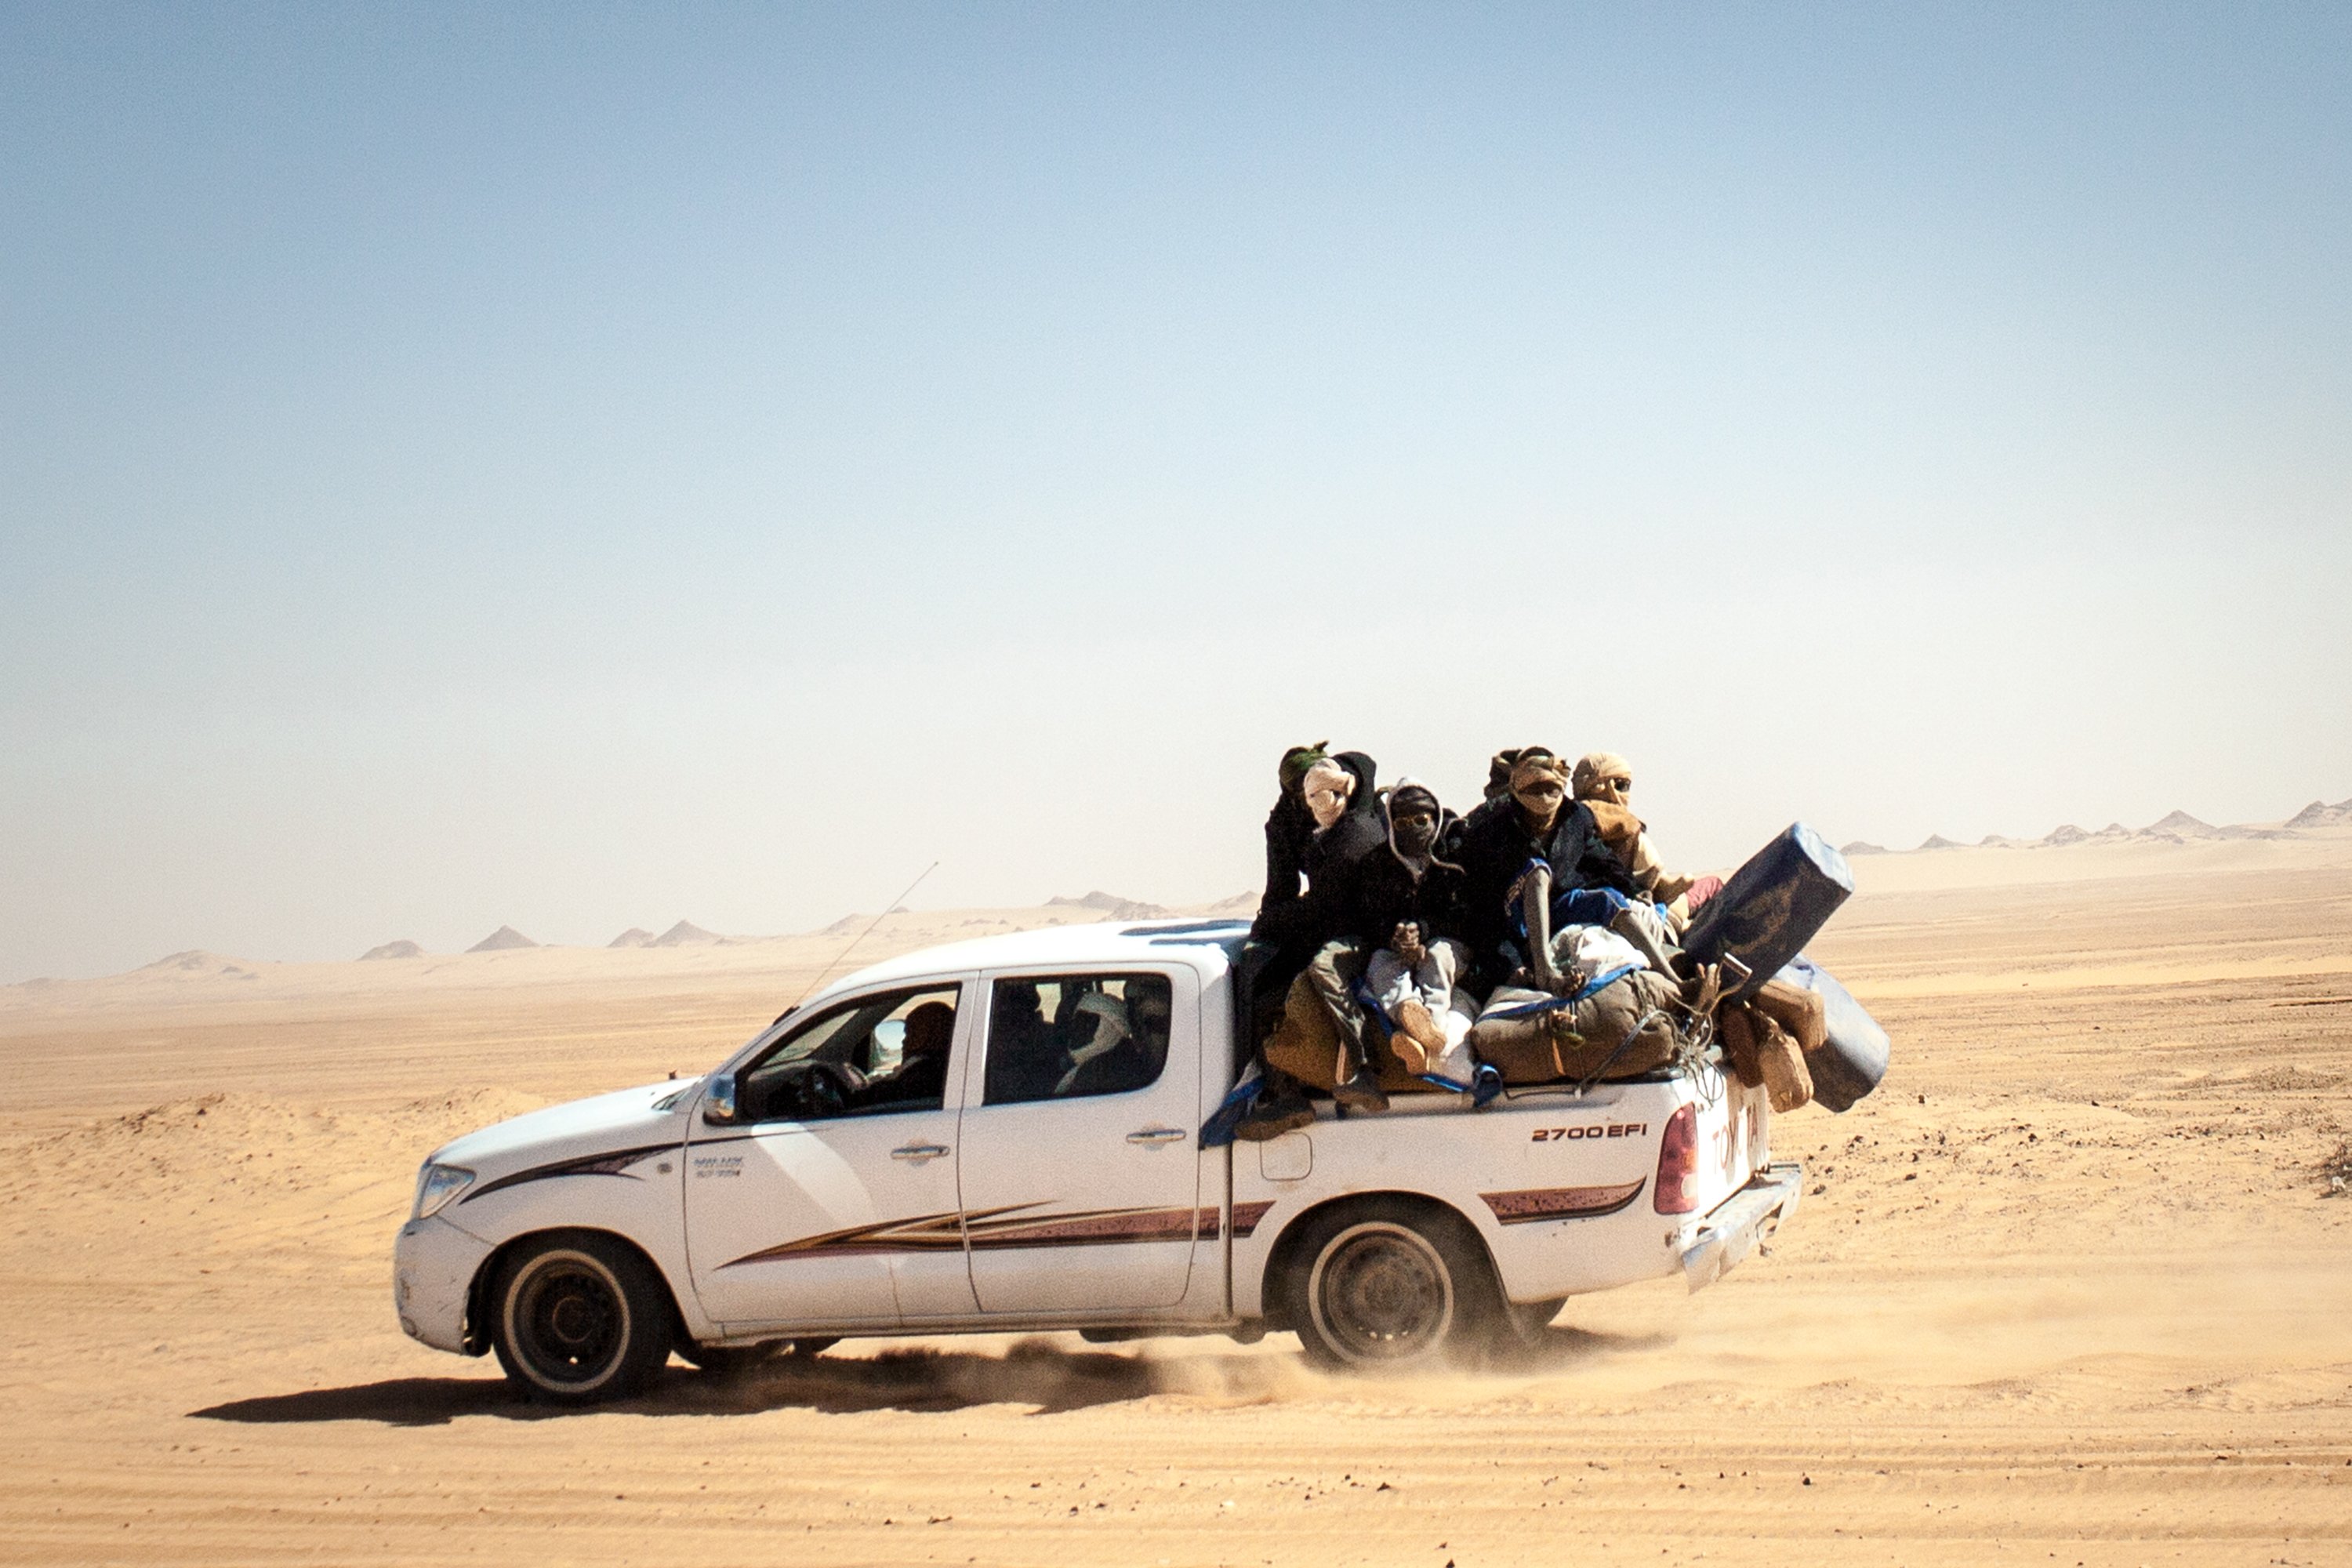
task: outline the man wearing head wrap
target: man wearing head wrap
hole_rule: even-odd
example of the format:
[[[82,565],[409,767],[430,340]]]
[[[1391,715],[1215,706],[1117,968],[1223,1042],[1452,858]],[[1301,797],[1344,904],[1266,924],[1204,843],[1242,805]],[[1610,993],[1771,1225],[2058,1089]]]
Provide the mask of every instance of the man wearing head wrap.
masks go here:
[[[1375,1003],[1396,1031],[1391,1046],[1408,1072],[1427,1073],[1469,1031],[1471,1012],[1454,1006],[1455,983],[1469,968],[1469,951],[1460,939],[1467,922],[1467,876],[1461,867],[1444,858],[1440,847],[1453,818],[1428,786],[1407,778],[1387,794],[1388,852],[1367,858],[1356,885],[1355,934],[1368,954],[1363,977]]]
[[[1635,890],[1628,869],[1603,840],[1591,809],[1569,798],[1569,769],[1549,747],[1521,748],[1510,763],[1507,797],[1463,832],[1460,858],[1468,877],[1468,939],[1475,964],[1474,981],[1481,989],[1501,983],[1529,961],[1518,946],[1514,910],[1531,868],[1544,868],[1552,898],[1591,889],[1630,897]]]
[[[1687,922],[1688,910],[1681,902],[1696,879],[1666,872],[1647,839],[1644,824],[1632,812],[1630,798],[1633,787],[1632,769],[1624,758],[1613,752],[1595,752],[1585,754],[1575,764],[1571,781],[1574,798],[1592,813],[1601,837],[1626,868],[1635,892],[1667,908],[1675,931]]]
[[[1301,895],[1305,858],[1316,826],[1305,801],[1304,779],[1310,767],[1328,757],[1328,741],[1287,749],[1278,763],[1278,795],[1265,823],[1265,878],[1259,914],[1295,902]]]
[[[1252,957],[1251,993],[1254,1043],[1263,1044],[1265,1008],[1289,1005],[1292,990],[1303,984],[1315,994],[1346,990],[1354,976],[1345,973],[1351,961],[1360,973],[1361,949],[1353,947],[1349,931],[1354,879],[1364,860],[1385,847],[1386,830],[1376,796],[1376,763],[1361,752],[1349,752],[1313,759],[1299,776],[1302,805],[1312,825],[1298,866],[1307,886],[1296,898],[1262,904],[1251,933],[1253,943],[1265,943],[1262,957]],[[1269,1066],[1256,1107],[1235,1131],[1242,1139],[1263,1140],[1314,1120],[1296,1082]],[[1386,1104],[1366,1075],[1358,1074],[1366,1093],[1354,1089],[1341,1101],[1369,1110]],[[1318,976],[1306,979],[1311,965]]]
[[[1481,801],[1465,815],[1449,826],[1444,847],[1457,856],[1465,839],[1496,814],[1514,807],[1510,789],[1510,774],[1523,751],[1531,750],[1548,752],[1546,748],[1506,748],[1492,754]]]

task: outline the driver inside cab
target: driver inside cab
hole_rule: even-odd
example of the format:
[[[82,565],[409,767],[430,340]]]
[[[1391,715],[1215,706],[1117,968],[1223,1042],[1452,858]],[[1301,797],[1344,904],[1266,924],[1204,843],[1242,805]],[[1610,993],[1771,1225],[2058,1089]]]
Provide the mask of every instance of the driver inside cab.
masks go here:
[[[871,1079],[856,1095],[855,1103],[860,1109],[925,1101],[933,1108],[943,1104],[955,1010],[944,1002],[929,1001],[916,1007],[905,1017],[901,1061],[890,1073]]]

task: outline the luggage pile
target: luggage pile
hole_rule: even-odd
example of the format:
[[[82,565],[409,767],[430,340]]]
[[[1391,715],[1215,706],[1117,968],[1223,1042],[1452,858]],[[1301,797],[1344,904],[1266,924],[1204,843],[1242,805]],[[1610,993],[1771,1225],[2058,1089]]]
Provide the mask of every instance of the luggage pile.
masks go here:
[[[1814,1102],[1843,1112],[1874,1089],[1887,1068],[1889,1037],[1845,988],[1802,951],[1853,889],[1844,858],[1803,823],[1790,826],[1727,879],[1675,877],[1660,864],[1631,805],[1631,767],[1612,753],[1590,753],[1570,769],[1545,747],[1497,753],[1482,805],[1458,819],[1413,780],[1380,791],[1369,757],[1297,747],[1283,760],[1284,794],[1267,822],[1268,885],[1239,973],[1252,1012],[1253,1068],[1203,1132],[1204,1142],[1270,1138],[1315,1120],[1311,1099],[1328,1095],[1345,1114],[1382,1111],[1393,1094],[1449,1093],[1474,1110],[1517,1086],[1590,1084],[1717,1064],[1784,1111]]]

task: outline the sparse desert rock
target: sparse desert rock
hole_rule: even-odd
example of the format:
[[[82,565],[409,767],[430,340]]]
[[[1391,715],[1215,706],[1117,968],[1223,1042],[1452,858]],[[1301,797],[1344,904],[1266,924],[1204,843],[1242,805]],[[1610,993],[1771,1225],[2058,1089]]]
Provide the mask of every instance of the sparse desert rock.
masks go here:
[[[1115,919],[1138,920],[1156,918],[1169,913],[1163,907],[1110,894],[1097,889],[1077,898],[1057,896],[1048,899],[1046,908],[1081,908],[1099,911]]]

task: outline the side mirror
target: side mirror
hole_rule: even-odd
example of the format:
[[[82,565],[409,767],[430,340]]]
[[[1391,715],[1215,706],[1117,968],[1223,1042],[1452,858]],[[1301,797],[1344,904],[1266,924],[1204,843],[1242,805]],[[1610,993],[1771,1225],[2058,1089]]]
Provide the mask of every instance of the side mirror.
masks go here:
[[[737,1079],[732,1073],[719,1073],[712,1076],[706,1089],[702,1105],[702,1116],[706,1123],[713,1125],[733,1125],[738,1120]]]

